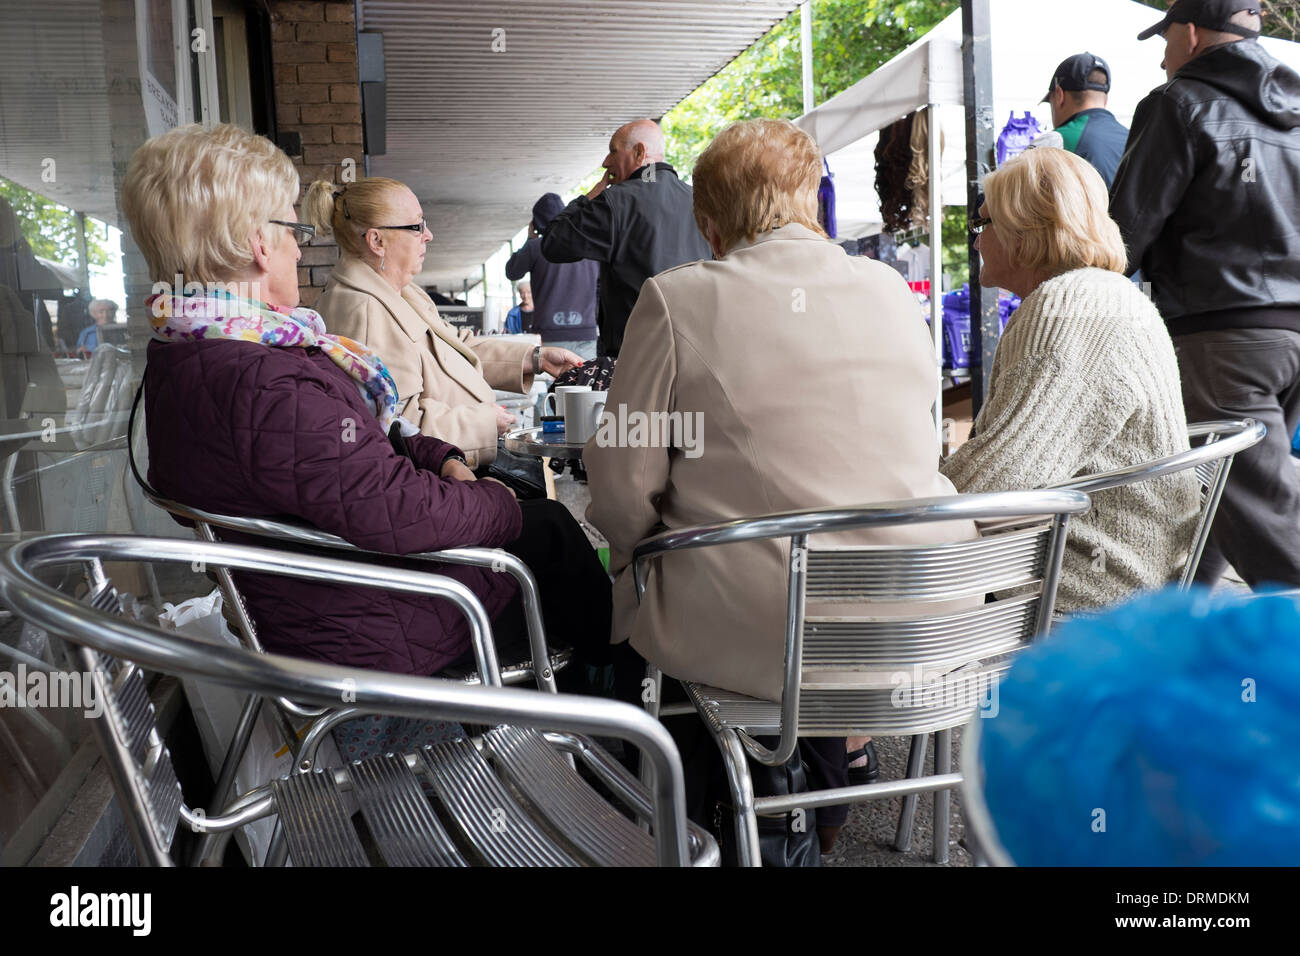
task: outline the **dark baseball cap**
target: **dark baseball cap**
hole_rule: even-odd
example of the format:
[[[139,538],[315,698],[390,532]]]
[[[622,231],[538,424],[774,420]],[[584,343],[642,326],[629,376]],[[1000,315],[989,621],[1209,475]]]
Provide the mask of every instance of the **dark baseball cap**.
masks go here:
[[[1144,40],[1158,34],[1163,34],[1172,24],[1181,23],[1234,34],[1248,38],[1258,37],[1259,33],[1230,22],[1231,17],[1242,11],[1261,16],[1259,0],[1177,0],[1162,20],[1138,35],[1138,40]]]
[[[1058,86],[1062,89],[1075,92],[1092,90],[1109,93],[1112,74],[1108,65],[1103,59],[1090,53],[1086,52],[1074,55],[1061,62],[1056,69],[1047,95],[1042,102],[1047,102],[1053,92]],[[1104,71],[1107,77],[1103,84],[1089,82],[1089,75],[1096,70]]]
[[[544,232],[556,215],[566,207],[560,195],[553,193],[546,193],[535,203],[532,209],[532,223],[535,229],[540,233]]]

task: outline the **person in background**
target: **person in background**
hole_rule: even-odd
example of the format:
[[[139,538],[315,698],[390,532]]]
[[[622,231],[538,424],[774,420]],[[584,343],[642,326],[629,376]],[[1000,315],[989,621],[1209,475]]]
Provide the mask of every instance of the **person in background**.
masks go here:
[[[653,120],[643,119],[621,126],[610,139],[609,152],[601,165],[607,172],[585,196],[579,196],[553,216],[541,238],[540,252],[550,263],[570,263],[588,259],[600,262],[598,355],[618,358],[629,319],[644,280],[677,265],[709,258],[710,250],[692,218],[692,188],[681,182],[672,166],[664,162],[665,146],[662,129]]]
[[[543,344],[568,349],[588,360],[597,358],[597,285],[599,277],[599,263],[589,259],[560,263],[550,262],[541,251],[541,237],[554,218],[565,207],[561,197],[554,193],[546,193],[535,203],[529,227],[529,240],[507,260],[505,271],[508,278],[518,279],[527,273],[530,277],[536,302],[534,327],[527,330],[541,333]]]
[[[667,675],[774,701],[781,698],[788,547],[775,540],[671,553],[650,563],[648,591],[638,606],[630,558],[636,543],[657,531],[791,510],[954,494],[953,486],[938,472],[932,415],[936,358],[912,294],[899,274],[881,262],[847,256],[821,232],[817,217],[822,158],[813,138],[788,121],[763,119],[731,124],[706,148],[695,166],[694,217],[713,257],[671,269],[645,281],[608,396],[606,416],[678,414],[694,426],[694,448],[684,428],[671,447],[617,447],[599,430],[583,452],[592,497],[587,517],[610,541],[610,572],[615,575],[615,641],[626,641]],[[849,759],[843,738],[811,738],[800,743],[811,787],[847,786]],[[968,521],[848,534],[845,544],[912,544],[971,539],[976,532]],[[844,807],[815,811],[823,852],[828,852],[848,812]],[[708,741],[702,747],[684,744],[684,759],[717,759]],[[863,738],[851,746],[865,767],[871,760]],[[773,384],[796,381],[797,395]],[[741,341],[762,342],[762,348],[737,349]]]
[[[1152,91],[1138,106],[1128,147],[1111,192],[1111,212],[1128,247],[1128,270],[1141,269],[1175,344],[1186,415],[1191,422],[1250,418],[1267,425],[1266,438],[1235,456],[1196,581],[1212,586],[1230,563],[1252,588],[1270,581],[1300,588],[1300,482],[1291,458],[1291,438],[1300,423],[1300,76],[1268,54],[1256,40],[1261,24],[1258,0],[1180,0],[1140,38],[1162,34],[1168,83]]]
[[[581,357],[565,350],[477,335],[466,329],[458,330],[442,320],[429,296],[413,281],[423,264],[426,243],[431,240],[418,199],[404,184],[377,176],[339,187],[323,180],[311,184],[302,202],[306,218],[322,236],[334,234],[342,253],[316,306],[331,332],[364,343],[383,356],[398,387],[404,417],[416,425],[422,434],[437,436],[462,448],[472,469],[488,466],[497,456],[497,438],[515,425],[514,415],[494,401],[494,389],[527,394],[537,373],[559,374],[582,363]]]
[[[115,321],[117,309],[117,304],[109,300],[95,299],[88,305],[87,310],[94,323],[84,328],[78,336],[75,347],[76,351],[94,352],[100,343],[99,329]]]
[[[1064,148],[1088,161],[1098,170],[1109,189],[1128,140],[1128,131],[1106,108],[1112,79],[1110,69],[1102,58],[1086,52],[1066,58],[1056,69],[1047,95],[1043,101],[1050,104],[1053,126],[1062,139]]]
[[[1008,323],[995,352],[988,396],[975,422],[973,437],[942,464],[942,471],[962,493],[1024,490],[1129,466],[1188,450],[1187,424],[1180,401],[1178,368],[1169,336],[1152,302],[1123,275],[1125,256],[1118,228],[1107,214],[1107,192],[1099,173],[1080,157],[1060,149],[1030,149],[984,178],[986,199],[977,222],[981,285],[1006,289],[1024,299]],[[1056,605],[1064,612],[1101,607],[1124,599],[1137,590],[1161,588],[1177,575],[1188,554],[1199,508],[1199,489],[1194,475],[1188,471],[1094,494],[1092,511],[1071,521]]]
[[[519,298],[519,303],[510,309],[506,318],[504,332],[508,334],[520,334],[524,332],[531,332],[534,319],[534,302],[532,296],[531,287],[529,281],[520,281],[515,285]]]

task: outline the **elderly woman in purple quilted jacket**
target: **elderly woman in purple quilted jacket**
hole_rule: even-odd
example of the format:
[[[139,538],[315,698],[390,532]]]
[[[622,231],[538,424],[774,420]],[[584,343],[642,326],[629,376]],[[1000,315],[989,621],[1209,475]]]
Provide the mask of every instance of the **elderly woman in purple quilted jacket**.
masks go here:
[[[311,234],[295,220],[299,178],[290,160],[270,142],[230,125],[177,128],[146,142],[131,160],[123,190],[123,209],[156,284],[148,306],[155,337],[149,347],[145,381],[150,482],[164,495],[205,510],[241,516],[294,517],[341,536],[360,548],[397,555],[467,546],[504,547],[530,564],[538,581],[549,637],[569,640],[595,664],[609,647],[609,581],[581,530],[562,506],[550,501],[519,503],[505,484],[475,478],[459,449],[445,441],[420,435],[398,413],[396,388],[382,358],[361,343],[329,334],[318,313],[298,306],[298,244]],[[268,650],[348,665],[428,676],[470,658],[468,627],[462,615],[445,600],[245,573],[237,578]],[[492,616],[498,645],[524,636],[522,609],[511,576],[480,568],[446,567],[443,572],[472,588]],[[589,612],[575,621],[575,603]]]

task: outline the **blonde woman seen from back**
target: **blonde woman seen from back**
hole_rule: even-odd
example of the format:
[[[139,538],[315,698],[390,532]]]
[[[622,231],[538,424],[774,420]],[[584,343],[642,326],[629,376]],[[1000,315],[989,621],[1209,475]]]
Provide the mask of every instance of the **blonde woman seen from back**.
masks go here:
[[[528,393],[536,371],[557,375],[581,363],[579,356],[562,349],[541,348],[516,341],[495,341],[452,326],[441,319],[431,298],[413,281],[423,266],[426,245],[432,238],[416,196],[401,182],[378,177],[340,186],[321,181],[311,184],[303,201],[304,218],[316,227],[318,235],[335,235],[342,254],[317,305],[330,331],[363,342],[383,357],[398,387],[405,417],[427,435],[441,437],[463,449],[472,468],[487,466],[496,457],[498,437],[513,425],[513,416],[494,401],[493,389]]]
[[[1127,260],[1119,229],[1108,213],[1108,195],[1102,178],[1086,161],[1061,149],[1045,148],[1028,151],[985,178],[986,201],[977,224],[982,286],[1006,288],[1024,299],[999,341],[993,364],[988,397],[975,422],[974,435],[940,469],[962,493],[1028,489],[1121,468],[1189,449],[1174,347],[1156,306],[1122,273]],[[1056,606],[1066,612],[1114,604],[1139,590],[1163,587],[1177,575],[1188,553],[1199,506],[1195,476],[1186,472],[1094,494],[1092,512],[1071,522]]]

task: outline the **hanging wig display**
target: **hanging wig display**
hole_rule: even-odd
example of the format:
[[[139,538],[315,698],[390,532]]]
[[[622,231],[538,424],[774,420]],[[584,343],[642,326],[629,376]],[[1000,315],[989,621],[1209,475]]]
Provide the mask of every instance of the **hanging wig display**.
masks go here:
[[[930,131],[927,113],[920,111],[903,118],[881,130],[875,152],[876,164],[876,187],[880,202],[884,231],[899,233],[925,227],[929,211],[929,168],[928,145]]]

